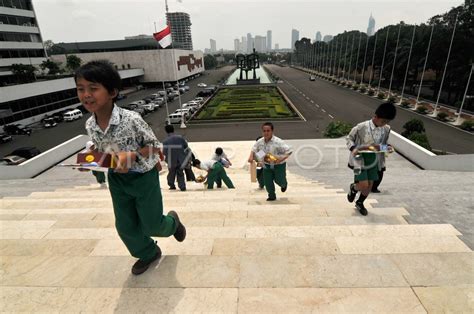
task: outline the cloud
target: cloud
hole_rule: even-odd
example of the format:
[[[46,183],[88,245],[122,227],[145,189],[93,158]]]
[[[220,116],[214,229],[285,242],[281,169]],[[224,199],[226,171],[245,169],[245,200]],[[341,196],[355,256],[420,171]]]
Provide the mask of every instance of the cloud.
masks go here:
[[[90,11],[82,9],[76,9],[78,10],[73,10],[71,17],[74,19],[93,20],[97,19],[97,15]]]

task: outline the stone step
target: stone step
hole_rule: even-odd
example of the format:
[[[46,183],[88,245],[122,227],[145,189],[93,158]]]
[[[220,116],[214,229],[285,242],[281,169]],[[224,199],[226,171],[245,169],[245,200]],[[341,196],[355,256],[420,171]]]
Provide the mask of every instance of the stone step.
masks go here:
[[[209,227],[210,226],[188,227],[188,237],[193,238],[280,238],[334,237],[336,237],[357,237],[369,239],[396,237],[445,237],[450,236],[455,237],[461,235],[452,225],[440,224],[438,225],[314,225],[292,226],[234,226],[236,225]],[[10,220],[8,221],[0,221],[1,233],[3,239],[14,239],[24,235],[32,234],[31,239],[37,238],[36,231],[49,231],[45,238],[52,239],[92,239],[117,238],[115,227],[106,228],[74,228],[70,225],[65,228],[55,227],[57,221],[51,220],[26,220],[18,221]],[[354,248],[348,247],[347,250],[357,249],[355,244]],[[345,242],[346,238],[341,238]],[[361,242],[360,245],[366,245]]]
[[[2,260],[2,286],[59,287],[71,287],[148,288],[270,288],[274,287],[287,288],[353,288],[384,287],[441,286],[455,283],[459,286],[472,284],[474,277],[472,270],[474,263],[472,252],[467,253],[440,253],[377,255],[310,255],[292,256],[288,255],[204,256],[185,255],[183,256],[165,255],[159,263],[154,263],[145,276],[131,278],[130,269],[135,260],[127,256],[5,256]]]
[[[252,210],[257,210],[261,207],[267,209],[299,209],[303,206],[310,208],[330,204],[337,208],[338,206],[345,207],[352,205],[346,201],[344,194],[339,197],[331,196],[323,196],[311,198],[283,198],[273,202],[267,202],[265,194],[263,196],[245,200],[242,197],[237,200],[227,200],[219,198],[219,202],[215,199],[208,203],[205,197],[192,199],[187,198],[177,199],[171,199],[163,198],[163,202],[165,207],[169,206],[192,210],[199,210],[203,208],[215,210],[245,209]],[[112,207],[112,201],[110,197],[108,198],[89,198],[85,199],[75,198],[49,199],[33,199],[27,198],[0,200],[0,209],[19,209],[52,208],[91,208]]]

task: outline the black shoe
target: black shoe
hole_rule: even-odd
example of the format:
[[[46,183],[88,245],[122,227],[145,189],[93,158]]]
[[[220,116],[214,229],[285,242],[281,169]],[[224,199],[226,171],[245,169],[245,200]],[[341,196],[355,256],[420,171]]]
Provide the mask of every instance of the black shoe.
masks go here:
[[[276,197],[269,197],[268,196],[267,201],[275,201],[276,199]]]
[[[352,183],[350,186],[349,193],[347,195],[347,200],[351,203],[353,202],[357,194],[357,192],[354,188],[354,184]]]
[[[264,189],[264,186],[259,186],[259,189],[262,190]]]
[[[145,272],[153,262],[160,259],[162,255],[161,249],[157,246],[157,251],[155,255],[151,260],[147,261],[139,260],[132,266],[132,271],[131,269],[132,274],[137,275],[139,275]]]
[[[371,193],[381,193],[381,191],[376,188],[372,190],[371,189]]]
[[[286,192],[287,188],[287,186],[283,187],[281,187],[281,192],[284,192],[282,193]]]
[[[359,211],[361,215],[366,216],[367,216],[368,212],[363,203],[361,202],[356,202],[356,207]]]
[[[222,185],[217,185],[219,186],[215,186],[218,188],[222,188]]]
[[[185,226],[181,223],[178,215],[175,211],[171,211],[167,214],[175,219],[177,226],[176,232],[174,234],[175,239],[179,242],[183,242],[185,240],[186,236],[186,230]]]
[[[182,191],[186,191],[186,188],[181,188],[183,189],[179,189]]]
[[[176,187],[170,187],[169,190],[176,190]]]

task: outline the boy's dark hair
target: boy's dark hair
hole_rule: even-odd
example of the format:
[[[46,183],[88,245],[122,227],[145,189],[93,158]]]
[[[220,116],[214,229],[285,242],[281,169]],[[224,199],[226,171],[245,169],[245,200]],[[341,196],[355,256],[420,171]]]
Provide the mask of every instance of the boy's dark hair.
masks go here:
[[[219,156],[223,154],[223,149],[219,147],[217,149],[216,147],[215,154]]]
[[[266,122],[262,125],[262,130],[263,128],[263,127],[268,126],[270,126],[272,131],[274,130],[274,128],[273,123],[269,122]]]
[[[166,125],[165,128],[165,130],[167,134],[174,133],[174,126],[172,125]]]
[[[118,95],[118,93],[121,87],[121,79],[119,74],[112,64],[106,60],[95,60],[87,63],[77,69],[75,73],[74,78],[76,83],[79,78],[82,78],[88,81],[98,83],[104,86],[110,94],[114,93],[117,89],[117,94],[114,98],[114,103],[117,99]]]
[[[194,167],[195,167],[201,164],[200,160],[198,159],[194,159],[192,163]]]
[[[396,116],[396,108],[394,104],[389,102],[385,102],[385,103],[380,104],[378,108],[376,109],[375,114],[378,118],[380,118],[389,120],[393,120]]]

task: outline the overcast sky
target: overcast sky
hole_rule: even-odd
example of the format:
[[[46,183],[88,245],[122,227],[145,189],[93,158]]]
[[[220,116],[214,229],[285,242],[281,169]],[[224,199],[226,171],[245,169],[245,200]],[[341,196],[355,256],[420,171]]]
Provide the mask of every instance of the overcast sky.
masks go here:
[[[329,34],[333,35],[346,30],[357,30],[366,31],[371,12],[376,20],[376,29],[402,21],[409,23],[422,23],[432,16],[446,12],[454,6],[462,4],[463,0],[413,0],[409,1],[377,0],[372,1],[312,0],[295,1],[267,0],[169,0],[170,12],[188,12],[191,17],[194,49],[210,48],[209,38],[217,40],[217,48],[233,49],[234,38],[240,38],[250,32],[253,36],[258,35],[266,36],[266,30],[273,30],[273,46],[277,43],[283,48],[290,48],[292,28],[300,30],[300,37],[314,38],[317,30],[324,35]],[[122,39],[126,36],[141,34],[153,34],[155,20],[159,26],[165,24],[165,0],[157,0],[33,0],[44,41],[50,38],[54,42],[72,42]]]

